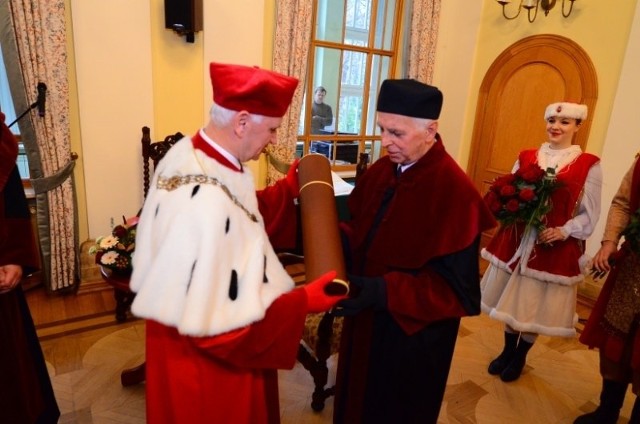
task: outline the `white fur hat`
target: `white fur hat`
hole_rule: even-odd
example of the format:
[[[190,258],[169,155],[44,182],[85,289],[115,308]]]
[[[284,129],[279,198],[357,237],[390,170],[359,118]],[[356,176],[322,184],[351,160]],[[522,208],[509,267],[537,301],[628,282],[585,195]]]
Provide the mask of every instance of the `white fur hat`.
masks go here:
[[[586,119],[587,115],[588,108],[585,104],[581,104],[566,102],[560,102],[556,103],[553,103],[547,106],[544,116],[545,121],[552,116],[557,116],[561,117],[577,119],[582,120]]]

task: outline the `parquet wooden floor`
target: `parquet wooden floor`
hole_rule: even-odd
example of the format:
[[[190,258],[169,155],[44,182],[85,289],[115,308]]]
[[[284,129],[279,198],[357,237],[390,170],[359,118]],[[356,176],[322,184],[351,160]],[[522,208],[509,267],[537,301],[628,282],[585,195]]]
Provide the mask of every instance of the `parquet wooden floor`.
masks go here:
[[[62,415],[60,423],[88,424],[145,423],[144,384],[125,388],[120,385],[120,370],[139,364],[144,358],[144,323],[134,318],[124,323],[116,323],[113,313],[114,302],[109,287],[96,282],[77,293],[60,297],[51,297],[38,288],[27,291],[27,297],[36,323]],[[600,388],[597,352],[588,350],[575,339],[552,338],[541,336],[530,352],[524,374],[514,383],[504,383],[486,372],[488,362],[501,351],[503,334],[501,324],[483,315],[463,319],[438,424],[509,424],[513,423],[558,424],[572,423],[576,416],[597,406]],[[317,423],[331,423],[332,398],[321,413],[314,413],[310,406],[312,384],[310,375],[299,364],[292,370],[279,372],[282,424]],[[634,397],[629,390],[619,423],[627,423]]]

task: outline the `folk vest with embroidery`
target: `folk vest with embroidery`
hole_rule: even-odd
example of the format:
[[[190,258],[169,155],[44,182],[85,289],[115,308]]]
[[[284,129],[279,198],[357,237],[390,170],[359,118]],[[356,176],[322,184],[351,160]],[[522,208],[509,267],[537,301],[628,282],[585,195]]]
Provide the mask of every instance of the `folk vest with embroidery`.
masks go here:
[[[584,254],[584,242],[571,236],[563,241],[557,241],[550,245],[537,244],[534,239],[538,236],[535,229],[528,230],[523,223],[514,225],[501,226],[481,255],[494,265],[511,272],[520,264],[522,274],[545,281],[567,285],[572,285],[582,281],[581,260]],[[551,194],[550,200],[552,207],[545,217],[546,225],[549,228],[562,226],[575,215],[578,209],[583,188],[590,168],[599,161],[599,157],[583,152],[572,162],[557,171],[556,176],[560,186]],[[519,161],[521,168],[532,163],[537,165],[537,149],[521,151]]]

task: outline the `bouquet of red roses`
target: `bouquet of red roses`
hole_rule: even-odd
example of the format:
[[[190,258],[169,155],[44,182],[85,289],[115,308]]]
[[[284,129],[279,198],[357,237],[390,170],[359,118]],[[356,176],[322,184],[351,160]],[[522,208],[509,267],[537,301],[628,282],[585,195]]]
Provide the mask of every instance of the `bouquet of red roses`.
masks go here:
[[[544,217],[553,208],[549,198],[553,192],[559,185],[553,168],[549,168],[545,171],[535,164],[529,164],[518,169],[515,173],[502,176],[495,179],[485,197],[485,201],[496,218],[503,225],[509,225],[520,223],[540,230],[545,228]]]

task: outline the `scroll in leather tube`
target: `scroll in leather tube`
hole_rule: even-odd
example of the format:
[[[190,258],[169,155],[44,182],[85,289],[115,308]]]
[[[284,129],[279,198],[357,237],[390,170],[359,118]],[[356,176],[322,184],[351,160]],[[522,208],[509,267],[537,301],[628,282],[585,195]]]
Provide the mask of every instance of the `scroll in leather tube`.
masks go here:
[[[309,154],[301,158],[298,167],[298,179],[300,190],[299,200],[300,206],[304,257],[306,280],[311,281],[332,270],[337,272],[336,278],[325,288],[325,292],[330,295],[346,295],[349,291],[349,286],[347,282],[344,258],[338,225],[338,216],[331,173],[330,163],[325,156],[318,154]]]

